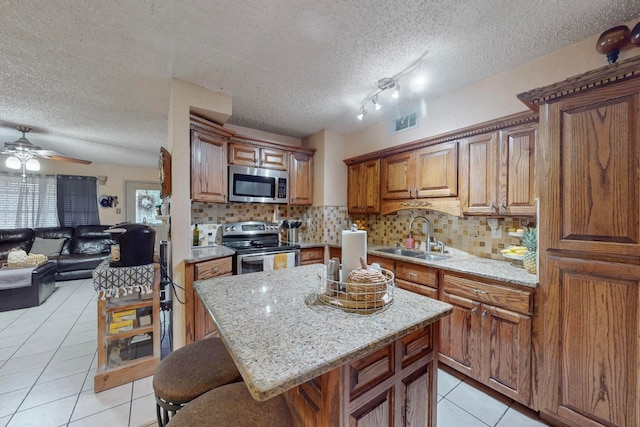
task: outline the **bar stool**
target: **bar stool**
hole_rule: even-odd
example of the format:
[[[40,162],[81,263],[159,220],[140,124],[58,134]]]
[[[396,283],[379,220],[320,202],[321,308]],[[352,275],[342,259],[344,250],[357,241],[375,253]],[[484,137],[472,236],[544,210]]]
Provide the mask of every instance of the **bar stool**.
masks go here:
[[[155,395],[158,425],[162,427],[166,425],[170,418],[187,403],[212,389],[231,383],[242,381],[242,377],[220,338],[205,338],[180,348],[168,355],[157,367],[153,377],[153,387]]]
[[[294,425],[293,417],[283,396],[279,395],[266,401],[256,401],[250,394],[244,382],[220,386],[208,392],[195,399],[187,405],[171,419],[167,427],[219,426],[224,427],[232,426],[237,427],[290,427]]]

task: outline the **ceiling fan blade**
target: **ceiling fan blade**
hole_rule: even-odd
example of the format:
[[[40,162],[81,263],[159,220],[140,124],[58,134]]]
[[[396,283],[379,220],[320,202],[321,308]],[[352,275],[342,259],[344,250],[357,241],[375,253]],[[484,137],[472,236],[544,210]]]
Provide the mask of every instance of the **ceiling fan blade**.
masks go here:
[[[82,164],[86,164],[87,165],[92,163],[91,161],[87,161],[87,160],[73,158],[60,155],[52,155],[47,157],[48,159],[55,160],[65,161],[70,162]]]
[[[51,150],[41,149],[39,150],[34,150],[34,154],[40,157],[53,160],[58,160],[71,162],[83,164],[90,164],[93,162],[85,160],[73,158],[65,156],[58,152]]]

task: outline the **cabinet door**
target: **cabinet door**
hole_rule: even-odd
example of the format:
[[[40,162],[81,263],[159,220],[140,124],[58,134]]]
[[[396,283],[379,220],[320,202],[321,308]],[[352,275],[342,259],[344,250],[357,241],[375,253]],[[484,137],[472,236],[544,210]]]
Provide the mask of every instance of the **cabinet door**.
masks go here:
[[[587,259],[577,259],[547,256],[545,264],[550,273],[550,281],[553,285],[541,290],[544,307],[540,314],[544,321],[545,331],[542,343],[539,406],[541,412],[550,413],[572,425],[599,426],[640,426],[640,352],[640,269],[639,265],[597,262]]]
[[[260,151],[260,167],[264,168],[282,170],[287,170],[288,166],[288,153],[282,150],[267,148],[262,148]]]
[[[534,185],[535,148],[537,137],[537,124],[511,128],[501,131],[500,136],[499,198],[498,207],[501,213],[506,213],[516,215],[536,215],[536,209]]]
[[[458,192],[458,142],[451,142],[436,145],[417,150],[415,154],[416,168],[414,196],[422,198],[431,197],[443,197],[456,196]]]
[[[234,143],[228,143],[229,148],[228,149],[229,155],[228,162],[229,164],[252,167],[258,167],[260,162],[260,149],[251,145]]]
[[[290,180],[289,190],[290,194],[289,201],[290,205],[311,205],[313,202],[313,157],[302,153],[291,153],[290,158],[289,178]]]
[[[477,342],[479,327],[478,321],[480,304],[469,299],[460,297],[443,291],[440,300],[453,305],[453,313],[440,320],[440,355],[439,360],[470,377],[479,378],[479,366],[478,361],[480,349]]]
[[[380,212],[380,160],[376,159],[348,166],[348,209],[349,213],[361,213],[374,214]]]
[[[480,381],[505,395],[527,406],[531,400],[531,317],[488,305],[482,304],[481,309],[481,336],[480,340],[482,360],[481,366]]]
[[[191,131],[191,200],[204,202],[223,203],[227,201],[227,164],[226,141],[220,137],[196,131]]]
[[[494,132],[470,137],[460,142],[460,181],[461,189],[460,194],[463,212],[467,214],[497,214],[498,202],[497,188],[498,164],[498,134]]]
[[[414,152],[406,152],[389,156],[382,159],[381,166],[381,195],[382,199],[406,199],[415,197],[414,189],[415,165],[415,159]]]

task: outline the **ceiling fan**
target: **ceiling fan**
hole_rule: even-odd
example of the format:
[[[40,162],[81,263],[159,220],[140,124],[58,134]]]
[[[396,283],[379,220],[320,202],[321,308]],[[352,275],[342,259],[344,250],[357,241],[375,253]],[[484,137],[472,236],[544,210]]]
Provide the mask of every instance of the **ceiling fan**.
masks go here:
[[[5,142],[1,154],[10,156],[6,160],[6,166],[11,169],[22,169],[22,177],[23,183],[26,179],[26,170],[37,171],[41,168],[38,158],[65,161],[82,164],[91,164],[91,161],[73,158],[65,156],[55,151],[43,149],[32,144],[26,137],[26,133],[30,132],[31,128],[23,126],[17,126],[16,128],[23,136],[14,142]]]

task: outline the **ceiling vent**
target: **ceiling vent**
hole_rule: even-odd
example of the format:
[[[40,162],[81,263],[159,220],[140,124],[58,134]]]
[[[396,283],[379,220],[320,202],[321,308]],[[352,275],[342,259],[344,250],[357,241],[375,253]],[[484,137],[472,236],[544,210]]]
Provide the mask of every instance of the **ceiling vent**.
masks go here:
[[[391,135],[410,129],[414,128],[418,126],[418,116],[417,112],[413,112],[398,118],[390,121],[388,125],[388,134]]]

